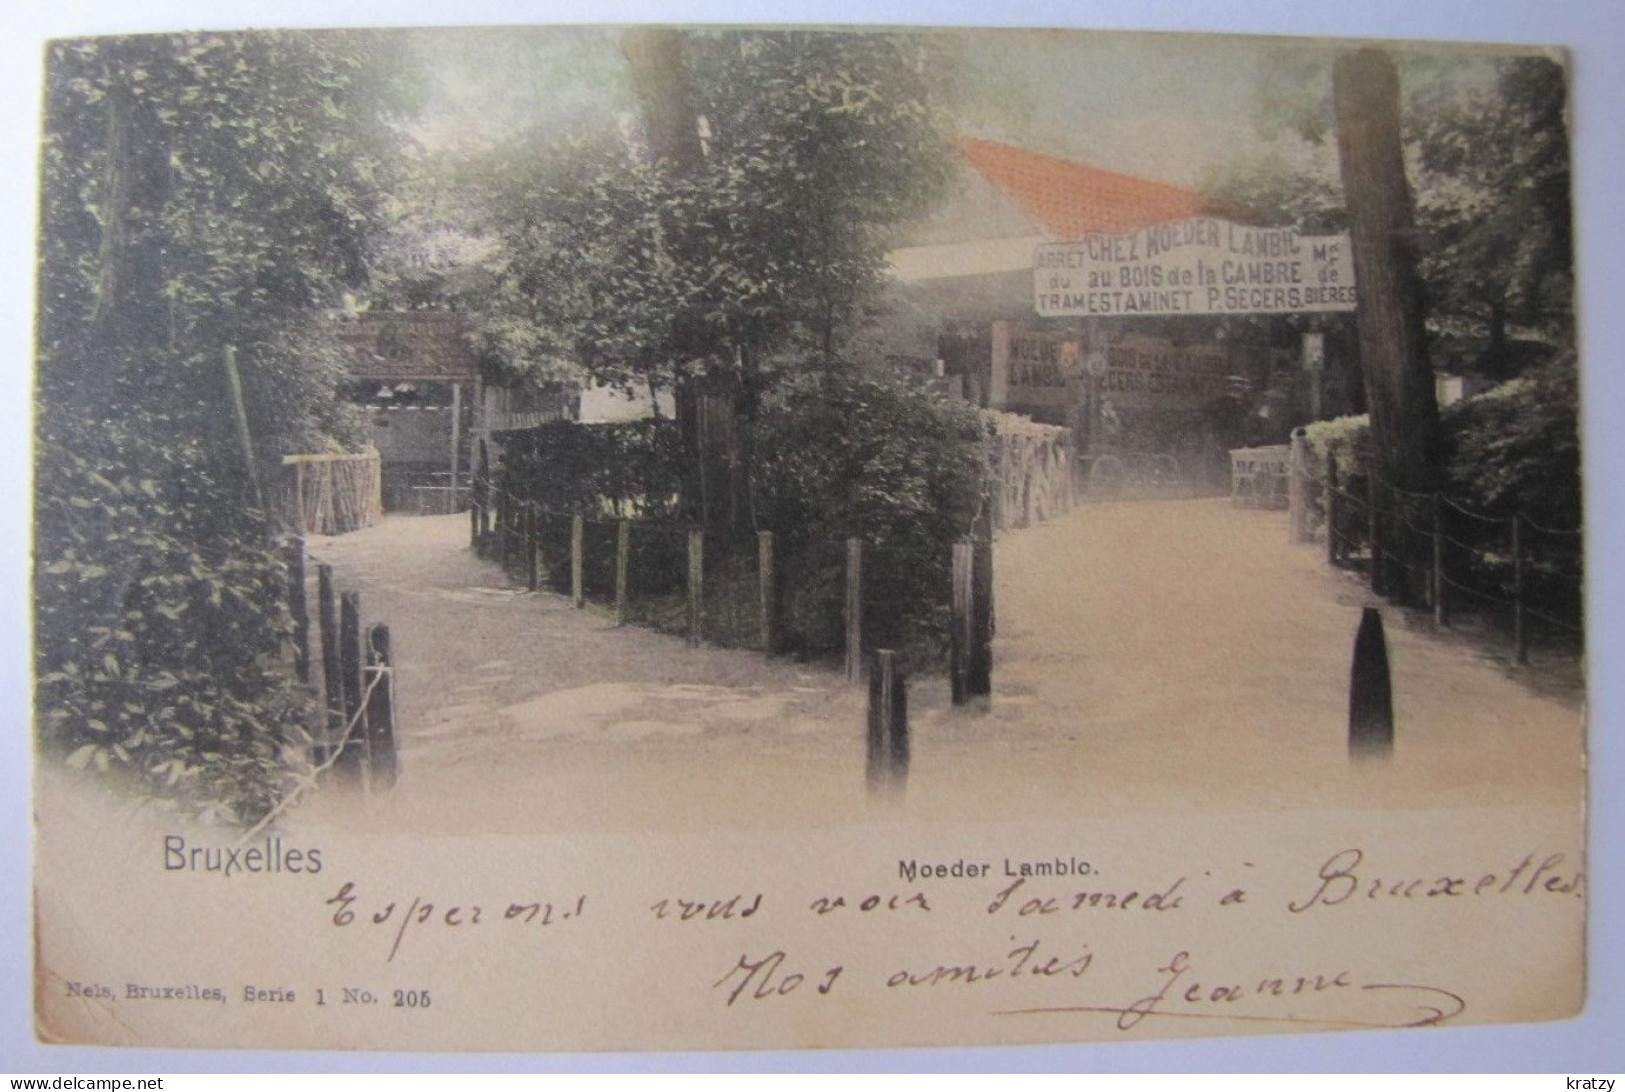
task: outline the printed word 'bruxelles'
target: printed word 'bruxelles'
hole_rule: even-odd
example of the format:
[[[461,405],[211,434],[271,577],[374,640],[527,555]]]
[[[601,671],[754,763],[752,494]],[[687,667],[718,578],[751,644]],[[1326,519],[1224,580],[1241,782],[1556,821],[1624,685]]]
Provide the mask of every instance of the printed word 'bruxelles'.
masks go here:
[[[317,848],[295,849],[286,848],[280,837],[274,836],[266,839],[263,844],[246,847],[238,846],[209,846],[189,845],[183,836],[167,834],[163,839],[163,867],[166,872],[179,871],[217,873],[226,878],[239,873],[268,874],[291,873],[317,874],[322,870],[321,850]]]

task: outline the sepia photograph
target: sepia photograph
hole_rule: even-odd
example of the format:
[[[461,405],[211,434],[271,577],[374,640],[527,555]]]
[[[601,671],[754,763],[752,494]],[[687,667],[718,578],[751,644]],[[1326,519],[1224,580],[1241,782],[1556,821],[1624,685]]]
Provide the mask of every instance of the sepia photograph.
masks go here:
[[[1375,1031],[1572,1019],[1587,1006],[1588,866],[1588,490],[1580,392],[1589,367],[1577,320],[1573,54],[1551,45],[997,27],[633,24],[92,32],[43,42],[31,400],[30,639],[34,1033],[40,1044],[302,1050],[639,1051],[978,1046]]]

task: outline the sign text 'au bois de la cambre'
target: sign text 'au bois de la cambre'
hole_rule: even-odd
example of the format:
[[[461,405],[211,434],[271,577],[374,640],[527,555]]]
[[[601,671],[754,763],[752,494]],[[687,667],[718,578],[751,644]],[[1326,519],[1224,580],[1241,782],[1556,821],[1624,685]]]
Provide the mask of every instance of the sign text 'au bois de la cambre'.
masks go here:
[[[1354,310],[1357,296],[1348,234],[1314,236],[1302,234],[1296,227],[1253,227],[1214,218],[1195,218],[1149,225],[1129,232],[1088,234],[1078,241],[1041,245],[1034,255],[1035,303],[1038,314],[1047,317],[1087,317],[1246,314]]]

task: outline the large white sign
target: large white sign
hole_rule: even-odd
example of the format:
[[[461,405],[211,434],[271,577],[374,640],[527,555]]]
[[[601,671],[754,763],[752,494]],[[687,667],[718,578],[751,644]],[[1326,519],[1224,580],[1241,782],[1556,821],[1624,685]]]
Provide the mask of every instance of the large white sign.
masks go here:
[[[1246,314],[1354,310],[1357,297],[1348,235],[1306,236],[1293,227],[1251,227],[1211,217],[1159,223],[1121,234],[1090,234],[1078,241],[1038,246],[1034,258],[1035,306],[1040,317],[1090,317]]]

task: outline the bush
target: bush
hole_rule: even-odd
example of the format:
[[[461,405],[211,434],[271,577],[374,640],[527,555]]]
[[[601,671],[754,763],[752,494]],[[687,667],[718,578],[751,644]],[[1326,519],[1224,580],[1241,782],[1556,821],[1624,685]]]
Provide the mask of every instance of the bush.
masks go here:
[[[585,426],[564,420],[509,434],[504,444],[505,479],[514,493],[557,513],[613,513],[633,518],[662,519],[674,517],[681,493],[683,453],[679,426],[668,419]]]
[[[756,530],[775,531],[780,650],[811,657],[839,653],[844,646],[845,540],[852,536],[864,542],[865,644],[900,650],[916,664],[946,655],[952,544],[968,535],[980,511],[988,448],[986,428],[974,407],[933,398],[901,381],[851,372],[820,373],[809,365],[766,397],[750,425],[752,521],[733,540],[725,529],[708,529],[705,549],[708,638],[736,646],[755,642]],[[630,576],[633,613],[650,622],[664,610],[663,626],[684,625],[676,608],[687,577],[680,509],[683,452],[678,424],[666,420],[602,426],[549,425],[513,436],[505,456],[504,488],[545,508],[538,533],[547,581],[557,591],[569,587],[569,513],[588,515],[588,540],[601,533],[587,560],[588,595],[612,586],[613,573],[597,572],[613,559],[606,518],[625,517],[643,521],[633,530]]]
[[[1524,377],[1448,407],[1442,416],[1448,449],[1447,478],[1469,506],[1503,517],[1519,511],[1540,523],[1562,527],[1579,526],[1582,509],[1578,423],[1578,371],[1575,356],[1570,352],[1538,367]]]
[[[952,543],[969,534],[980,509],[987,454],[987,431],[973,406],[935,399],[899,381],[849,373],[792,379],[765,404],[756,426],[758,520],[777,532],[783,558],[783,630],[787,647],[807,653],[827,653],[840,647],[839,614],[816,607],[841,589],[844,538],[857,537],[865,542],[865,640],[870,646],[899,648],[917,662],[944,654],[949,603]]]
[[[131,788],[139,796],[225,822],[252,823],[273,806],[283,787],[288,756],[284,751],[311,710],[281,656],[281,643],[292,631],[284,596],[288,571],[257,521],[243,519],[239,484],[218,481],[203,443],[161,439],[165,421],[136,413],[138,420],[85,422],[45,407],[41,413],[37,488],[35,594],[36,717],[42,751],[74,769],[88,769]]]

